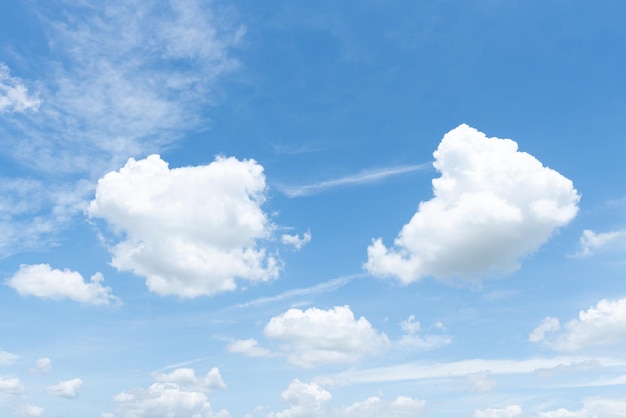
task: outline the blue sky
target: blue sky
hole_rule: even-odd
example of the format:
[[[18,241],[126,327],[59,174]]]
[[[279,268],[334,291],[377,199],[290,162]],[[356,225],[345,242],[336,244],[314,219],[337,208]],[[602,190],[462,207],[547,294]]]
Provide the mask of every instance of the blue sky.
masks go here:
[[[626,282],[626,203],[624,154],[626,141],[626,34],[623,2],[512,1],[348,2],[213,1],[169,2],[112,1],[103,6],[70,0],[53,2],[4,2],[0,23],[0,416],[30,417],[167,418],[246,417],[288,418],[305,417],[581,418],[626,416]]]

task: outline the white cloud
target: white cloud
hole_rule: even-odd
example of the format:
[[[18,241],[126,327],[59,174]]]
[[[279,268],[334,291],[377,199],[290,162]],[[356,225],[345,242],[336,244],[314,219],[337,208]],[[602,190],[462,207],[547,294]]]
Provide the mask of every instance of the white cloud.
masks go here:
[[[523,413],[522,408],[518,405],[510,405],[506,407],[501,409],[495,409],[477,410],[474,414],[474,418],[512,418],[521,417]]]
[[[298,197],[312,195],[333,188],[371,183],[383,180],[389,177],[425,169],[429,166],[425,164],[414,165],[391,167],[380,169],[364,171],[360,173],[339,178],[310,184],[296,186],[278,185],[277,188],[289,197]]]
[[[268,414],[268,418],[374,418],[384,417],[393,418],[409,417],[413,418],[421,416],[425,408],[425,401],[404,396],[400,396],[391,402],[385,401],[377,397],[370,397],[363,401],[356,402],[348,406],[333,407],[329,405],[332,398],[332,394],[315,383],[304,383],[296,379],[290,383],[289,388],[282,393],[282,400],[289,403],[290,407],[280,412]]]
[[[201,378],[196,377],[194,369],[190,368],[179,368],[170,373],[153,373],[152,376],[156,383],[169,383],[174,384],[189,391],[193,391],[205,393],[218,389],[225,388],[226,386],[222,378],[218,368],[214,367],[209,371],[205,377]]]
[[[81,379],[76,378],[66,381],[62,381],[57,384],[46,387],[46,391],[49,395],[71,399],[77,398],[79,395],[78,389],[79,390],[83,383]]]
[[[27,110],[32,110],[36,112],[42,101],[37,97],[29,94],[28,90],[21,80],[10,75],[10,71],[8,66],[0,62],[0,113],[7,112],[23,112]]]
[[[63,270],[53,269],[47,264],[38,264],[36,265],[21,265],[19,270],[13,277],[6,281],[6,284],[13,288],[22,296],[33,296],[45,299],[63,300],[67,299],[86,304],[101,305],[107,305],[113,302],[117,302],[117,298],[112,295],[110,287],[102,287],[103,276],[99,273],[94,274],[89,282],[85,282],[81,274],[67,269]]]
[[[547,333],[558,331],[560,328],[560,321],[556,318],[550,317],[546,317],[541,323],[541,324],[532,331],[529,336],[529,341],[534,342],[538,342],[542,341]]]
[[[270,413],[267,418],[292,418],[305,417],[324,416],[326,411],[328,402],[332,397],[332,395],[315,383],[303,383],[297,379],[292,381],[286,390],[282,392],[281,396],[284,401],[290,404],[290,408],[278,413]]]
[[[293,235],[287,234],[283,234],[281,237],[282,244],[294,246],[295,250],[299,250],[306,244],[311,241],[311,235],[310,231],[306,231],[301,238],[298,234]]]
[[[384,333],[378,333],[363,316],[356,320],[352,311],[348,306],[338,306],[328,310],[311,308],[304,311],[297,309],[291,309],[284,313],[272,318],[266,326],[264,332],[267,337],[281,340],[285,342],[289,361],[300,366],[309,367],[329,363],[349,363],[358,361],[364,356],[373,354],[388,346],[390,342]]]
[[[5,351],[0,350],[0,366],[9,365],[14,363],[15,361],[19,356],[16,355]]]
[[[14,415],[21,417],[44,417],[44,408],[36,406],[30,405],[23,405],[15,411]]]
[[[247,339],[243,340],[236,340],[229,344],[227,348],[229,352],[236,353],[240,353],[250,357],[271,357],[273,356],[272,352],[267,349],[260,347],[255,339]]]
[[[176,369],[171,373],[154,373],[153,377],[156,382],[147,389],[138,388],[118,394],[112,399],[117,406],[115,416],[121,418],[159,418],[182,417],[205,418],[229,418],[230,414],[224,410],[214,413],[206,395],[208,391],[225,387],[218,369],[214,368],[202,379],[197,378],[194,369]]]
[[[534,358],[517,360],[499,359],[471,359],[445,363],[413,362],[405,363],[389,366],[358,370],[345,371],[329,378],[332,382],[371,383],[413,380],[443,379],[461,377],[468,378],[484,372],[493,375],[512,375],[529,374],[567,364],[594,362],[600,367],[620,367],[626,365],[626,360],[602,359],[579,356],[561,356],[552,358]]]
[[[25,390],[24,386],[20,382],[19,378],[6,376],[0,376],[0,394],[2,393],[6,394],[15,395],[24,394]]]
[[[39,358],[36,362],[36,371],[40,373],[46,374],[50,371],[52,367],[52,363],[50,358]]]
[[[581,249],[576,255],[582,257],[589,256],[598,251],[604,249],[611,244],[621,244],[621,246],[626,248],[626,230],[621,230],[598,234],[591,230],[584,230],[580,238],[579,242]]]
[[[626,400],[604,399],[590,399],[585,401],[582,409],[577,411],[572,411],[562,408],[556,410],[538,413],[540,418],[597,418],[612,417],[610,418],[626,417]]]
[[[273,226],[261,208],[265,200],[266,185],[262,167],[253,160],[241,160],[219,157],[209,165],[169,169],[167,163],[156,154],[142,160],[129,159],[125,166],[117,172],[111,172],[99,180],[95,198],[89,205],[88,212],[90,216],[105,219],[115,232],[123,234],[123,239],[111,248],[113,256],[112,265],[121,271],[131,271],[146,278],[146,283],[150,290],[161,295],[176,295],[189,298],[236,289],[236,278],[252,281],[266,281],[277,277],[279,270],[278,261],[263,248],[257,248],[258,242],[270,236]]]
[[[531,155],[519,151],[515,142],[508,139],[488,138],[482,133],[466,125],[461,125],[445,135],[434,155],[434,165],[442,176],[433,180],[434,198],[421,202],[418,211],[402,229],[391,248],[386,248],[381,239],[375,239],[368,249],[368,260],[364,267],[374,276],[397,277],[402,283],[410,283],[424,277],[478,279],[497,274],[509,274],[519,267],[520,259],[538,249],[558,228],[567,224],[577,214],[579,197],[570,180],[543,165]]]
[[[561,351],[576,351],[592,346],[612,345],[626,342],[626,298],[613,301],[603,299],[594,307],[579,312],[578,319],[572,319],[561,328],[557,319],[547,317],[531,334],[531,342],[544,342],[553,349]]]
[[[410,315],[407,319],[401,322],[400,327],[406,334],[393,343],[401,348],[420,349],[430,349],[450,344],[452,341],[452,337],[445,335],[433,335],[435,334],[420,335],[421,327],[420,322],[416,320],[414,315]],[[434,327],[445,332],[445,327],[441,322],[437,322]]]

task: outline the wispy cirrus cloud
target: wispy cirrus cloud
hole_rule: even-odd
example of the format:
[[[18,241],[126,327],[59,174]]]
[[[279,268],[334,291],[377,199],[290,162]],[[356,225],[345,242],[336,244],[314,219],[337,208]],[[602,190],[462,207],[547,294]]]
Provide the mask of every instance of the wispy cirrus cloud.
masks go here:
[[[327,190],[342,187],[354,186],[372,183],[384,180],[390,177],[426,169],[431,167],[430,163],[396,166],[363,171],[358,173],[334,179],[302,185],[288,185],[280,184],[276,185],[277,189],[289,197],[293,198],[306,196],[323,192]]]
[[[239,64],[232,52],[246,31],[230,17],[227,10],[202,1],[149,3],[117,0],[100,4],[71,0],[55,8],[40,7],[34,11],[48,46],[47,54],[20,57],[27,66],[43,69],[36,80],[28,83],[6,65],[0,64],[0,119],[1,155],[22,169],[22,178],[0,179],[0,191],[11,189],[0,200],[0,227],[5,232],[0,240],[0,258],[19,251],[53,243],[55,234],[85,208],[85,201],[94,190],[96,181],[103,173],[120,167],[130,157],[141,157],[171,146],[187,133],[205,129],[216,88],[223,76],[235,70]]]

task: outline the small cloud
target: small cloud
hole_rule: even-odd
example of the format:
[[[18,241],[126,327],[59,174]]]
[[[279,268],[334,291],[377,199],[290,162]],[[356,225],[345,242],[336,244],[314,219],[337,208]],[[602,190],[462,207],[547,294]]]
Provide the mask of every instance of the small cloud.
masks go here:
[[[612,246],[620,246],[626,249],[626,230],[620,230],[604,233],[596,233],[591,230],[584,230],[579,240],[580,250],[575,256],[582,257],[587,257],[597,252]]]
[[[5,351],[0,350],[0,366],[12,365],[19,356],[16,355]]]
[[[75,378],[77,379],[66,380],[68,381],[62,381],[57,384],[46,387],[46,391],[49,395],[59,397],[70,399],[76,399],[79,395],[78,389],[79,390],[83,383],[81,379]]]
[[[236,340],[229,344],[227,348],[229,352],[235,353],[239,353],[245,355],[249,357],[270,357],[274,356],[270,350],[260,347],[255,339],[247,339],[243,340]]]
[[[16,416],[25,418],[30,417],[44,417],[44,408],[27,404],[20,407],[14,412],[15,417]]]
[[[201,378],[196,377],[194,368],[180,368],[176,369],[170,373],[160,373],[156,372],[152,374],[154,381],[160,383],[166,383],[175,384],[185,389],[204,393],[217,389],[221,389],[226,387],[218,368],[214,367],[207,374],[207,375]]]
[[[36,362],[36,366],[33,370],[34,372],[42,374],[45,374],[49,373],[52,367],[52,363],[50,358],[39,358]]]
[[[230,417],[229,413],[224,410],[214,414],[207,397],[206,393],[214,389],[224,388],[225,386],[218,368],[212,368],[203,379],[196,377],[195,370],[187,368],[179,368],[170,373],[153,373],[154,383],[147,388],[136,388],[122,392],[114,396],[113,401],[116,406],[115,417],[139,418],[158,417]]]
[[[397,341],[393,342],[397,347],[409,349],[416,349],[427,350],[447,345],[452,342],[452,338],[447,335],[436,335],[432,334],[420,335],[421,325],[419,321],[416,321],[414,315],[410,315],[407,319],[401,322],[400,327],[406,334]],[[446,327],[440,322],[436,322],[434,326],[436,328],[442,332],[446,332]]]
[[[551,333],[560,330],[560,321],[556,318],[550,317],[546,317],[541,323],[541,324],[534,329],[529,335],[529,342],[538,342],[542,341],[547,333]]]
[[[0,394],[20,395],[25,393],[25,389],[18,378],[5,376],[0,376]]]
[[[2,63],[0,63],[0,113],[5,112],[23,112],[27,110],[37,111],[42,101],[38,97],[30,95],[26,87],[20,79],[10,75],[9,67]]]
[[[623,343],[626,339],[626,298],[617,300],[600,300],[597,305],[579,313],[578,318],[570,320],[561,327],[559,319],[548,317],[529,335],[530,342],[543,342],[552,349],[559,351],[578,351],[593,346],[609,346]]]
[[[510,405],[504,408],[498,409],[493,408],[482,410],[476,410],[474,414],[474,418],[514,418],[521,417],[523,414],[522,408],[518,405]]]
[[[296,234],[295,235],[283,234],[281,240],[284,245],[288,245],[293,246],[296,251],[300,250],[303,246],[310,242],[312,237],[311,236],[310,229],[304,233],[302,237]]]
[[[389,341],[386,335],[375,330],[366,318],[362,317],[355,319],[354,314],[348,306],[337,306],[328,310],[310,308],[304,311],[299,309],[290,309],[286,312],[272,318],[266,326],[264,332],[267,337],[283,341],[288,360],[292,363],[304,367],[311,367],[323,364],[342,363],[353,363],[365,356],[374,354],[384,348],[389,347]]]
[[[33,296],[44,299],[63,300],[67,299],[86,304],[99,305],[107,305],[120,302],[117,298],[111,294],[111,288],[102,286],[103,277],[99,272],[93,275],[89,282],[85,281],[80,273],[67,269],[63,270],[53,269],[47,264],[39,264],[35,265],[21,265],[19,271],[5,283],[14,289],[22,296]]]

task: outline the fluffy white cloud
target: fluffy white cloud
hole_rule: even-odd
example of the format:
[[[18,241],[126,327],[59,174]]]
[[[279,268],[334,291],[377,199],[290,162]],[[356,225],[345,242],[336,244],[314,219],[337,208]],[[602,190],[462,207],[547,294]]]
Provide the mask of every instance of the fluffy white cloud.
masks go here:
[[[20,382],[19,378],[13,377],[4,376],[0,376],[0,393],[16,395],[18,394],[22,394],[26,391],[24,387]]]
[[[11,76],[10,73],[9,67],[4,64],[0,63],[0,113],[5,112],[23,112],[27,110],[32,110],[36,111],[41,103],[41,100],[37,97],[29,94],[27,88],[20,79]]]
[[[79,390],[83,383],[81,379],[76,378],[66,381],[62,381],[57,384],[46,387],[46,391],[49,395],[71,399],[77,398],[79,395],[78,389]]]
[[[298,234],[292,235],[288,234],[284,234],[280,237],[283,244],[293,246],[295,250],[299,250],[305,245],[310,242],[312,237],[310,231],[306,231],[301,238]]]
[[[619,243],[626,248],[626,230],[621,230],[604,233],[596,233],[591,230],[584,230],[580,238],[579,243],[581,248],[577,255],[581,257],[589,256],[596,252],[605,248],[611,244],[615,244]]]
[[[41,298],[58,300],[67,299],[87,304],[102,305],[107,305],[118,300],[111,293],[111,288],[100,285],[104,279],[100,273],[96,273],[91,277],[89,282],[85,282],[81,274],[67,269],[63,270],[53,269],[47,264],[39,264],[35,265],[21,265],[19,271],[5,283],[13,288],[22,296],[33,296]]]
[[[327,404],[333,396],[315,383],[304,383],[296,379],[290,383],[289,387],[281,394],[282,400],[290,404],[290,408],[278,413],[270,413],[267,418],[292,418],[303,417],[324,416],[327,408]]]
[[[577,411],[572,411],[562,408],[552,411],[538,413],[540,418],[600,418],[609,417],[613,418],[626,417],[626,400],[600,399],[591,399],[585,401],[582,409]]]
[[[244,340],[236,340],[229,344],[227,348],[229,352],[240,353],[250,357],[269,357],[273,356],[272,352],[258,345],[258,341],[254,339],[246,339]]]
[[[282,394],[282,399],[290,405],[290,407],[278,413],[270,413],[267,418],[377,418],[381,417],[396,418],[413,418],[421,416],[424,411],[426,403],[422,400],[417,400],[409,397],[401,396],[390,402],[385,401],[377,397],[371,397],[348,406],[331,407],[329,404],[332,394],[315,383],[304,383],[296,379],[289,386]]]
[[[328,363],[346,363],[355,362],[367,355],[373,354],[390,344],[386,334],[378,333],[363,316],[356,320],[352,311],[348,306],[338,306],[328,310],[312,308],[306,310],[292,309],[271,319],[266,326],[264,331],[266,336],[284,341],[287,348],[289,361],[300,366],[307,367]]]
[[[579,312],[578,319],[572,319],[561,328],[558,319],[547,317],[530,335],[530,340],[534,342],[544,342],[553,349],[561,351],[574,351],[597,345],[610,345],[626,342],[626,298],[613,301],[603,299],[594,307]]]
[[[474,418],[512,418],[521,417],[523,413],[522,408],[517,405],[510,405],[505,408],[499,409],[495,409],[477,410],[474,414]]]
[[[121,170],[108,174],[99,180],[95,199],[89,205],[88,212],[90,216],[105,219],[117,233],[123,234],[123,239],[111,248],[113,256],[112,265],[122,271],[131,271],[146,278],[146,283],[150,290],[161,295],[176,295],[189,298],[236,289],[235,278],[253,281],[266,281],[278,276],[279,269],[278,262],[274,257],[266,254],[266,249],[257,247],[258,242],[270,236],[273,226],[261,208],[265,200],[266,185],[262,167],[253,160],[240,161],[234,158],[218,158],[209,165],[171,169],[158,155],[152,155],[145,159],[137,161],[131,158]]]
[[[222,378],[218,368],[214,367],[209,371],[205,377],[201,378],[196,377],[194,369],[190,368],[179,368],[170,373],[153,373],[152,376],[155,381],[159,383],[169,383],[178,385],[178,386],[187,390],[195,391],[205,393],[216,389],[225,388],[226,386]]]
[[[121,418],[163,418],[180,417],[203,418],[229,418],[230,414],[224,410],[214,414],[205,392],[225,386],[218,369],[214,368],[202,379],[197,378],[193,369],[181,368],[169,373],[153,373],[155,381],[148,389],[137,388],[126,392],[122,392],[115,396],[113,400],[117,407],[115,416]]]
[[[372,275],[396,277],[404,283],[414,282],[424,277],[477,279],[496,274],[509,274],[519,267],[520,259],[539,248],[555,230],[571,221],[577,213],[579,197],[571,181],[555,171],[544,166],[534,157],[518,150],[517,144],[509,139],[488,138],[482,133],[466,125],[461,125],[445,135],[434,155],[434,165],[442,176],[433,180],[434,197],[428,201],[421,202],[418,211],[402,229],[391,248],[386,248],[381,239],[376,239],[368,248],[368,260],[365,267]]]
[[[13,364],[18,357],[17,355],[4,351],[0,350],[0,366]]]

